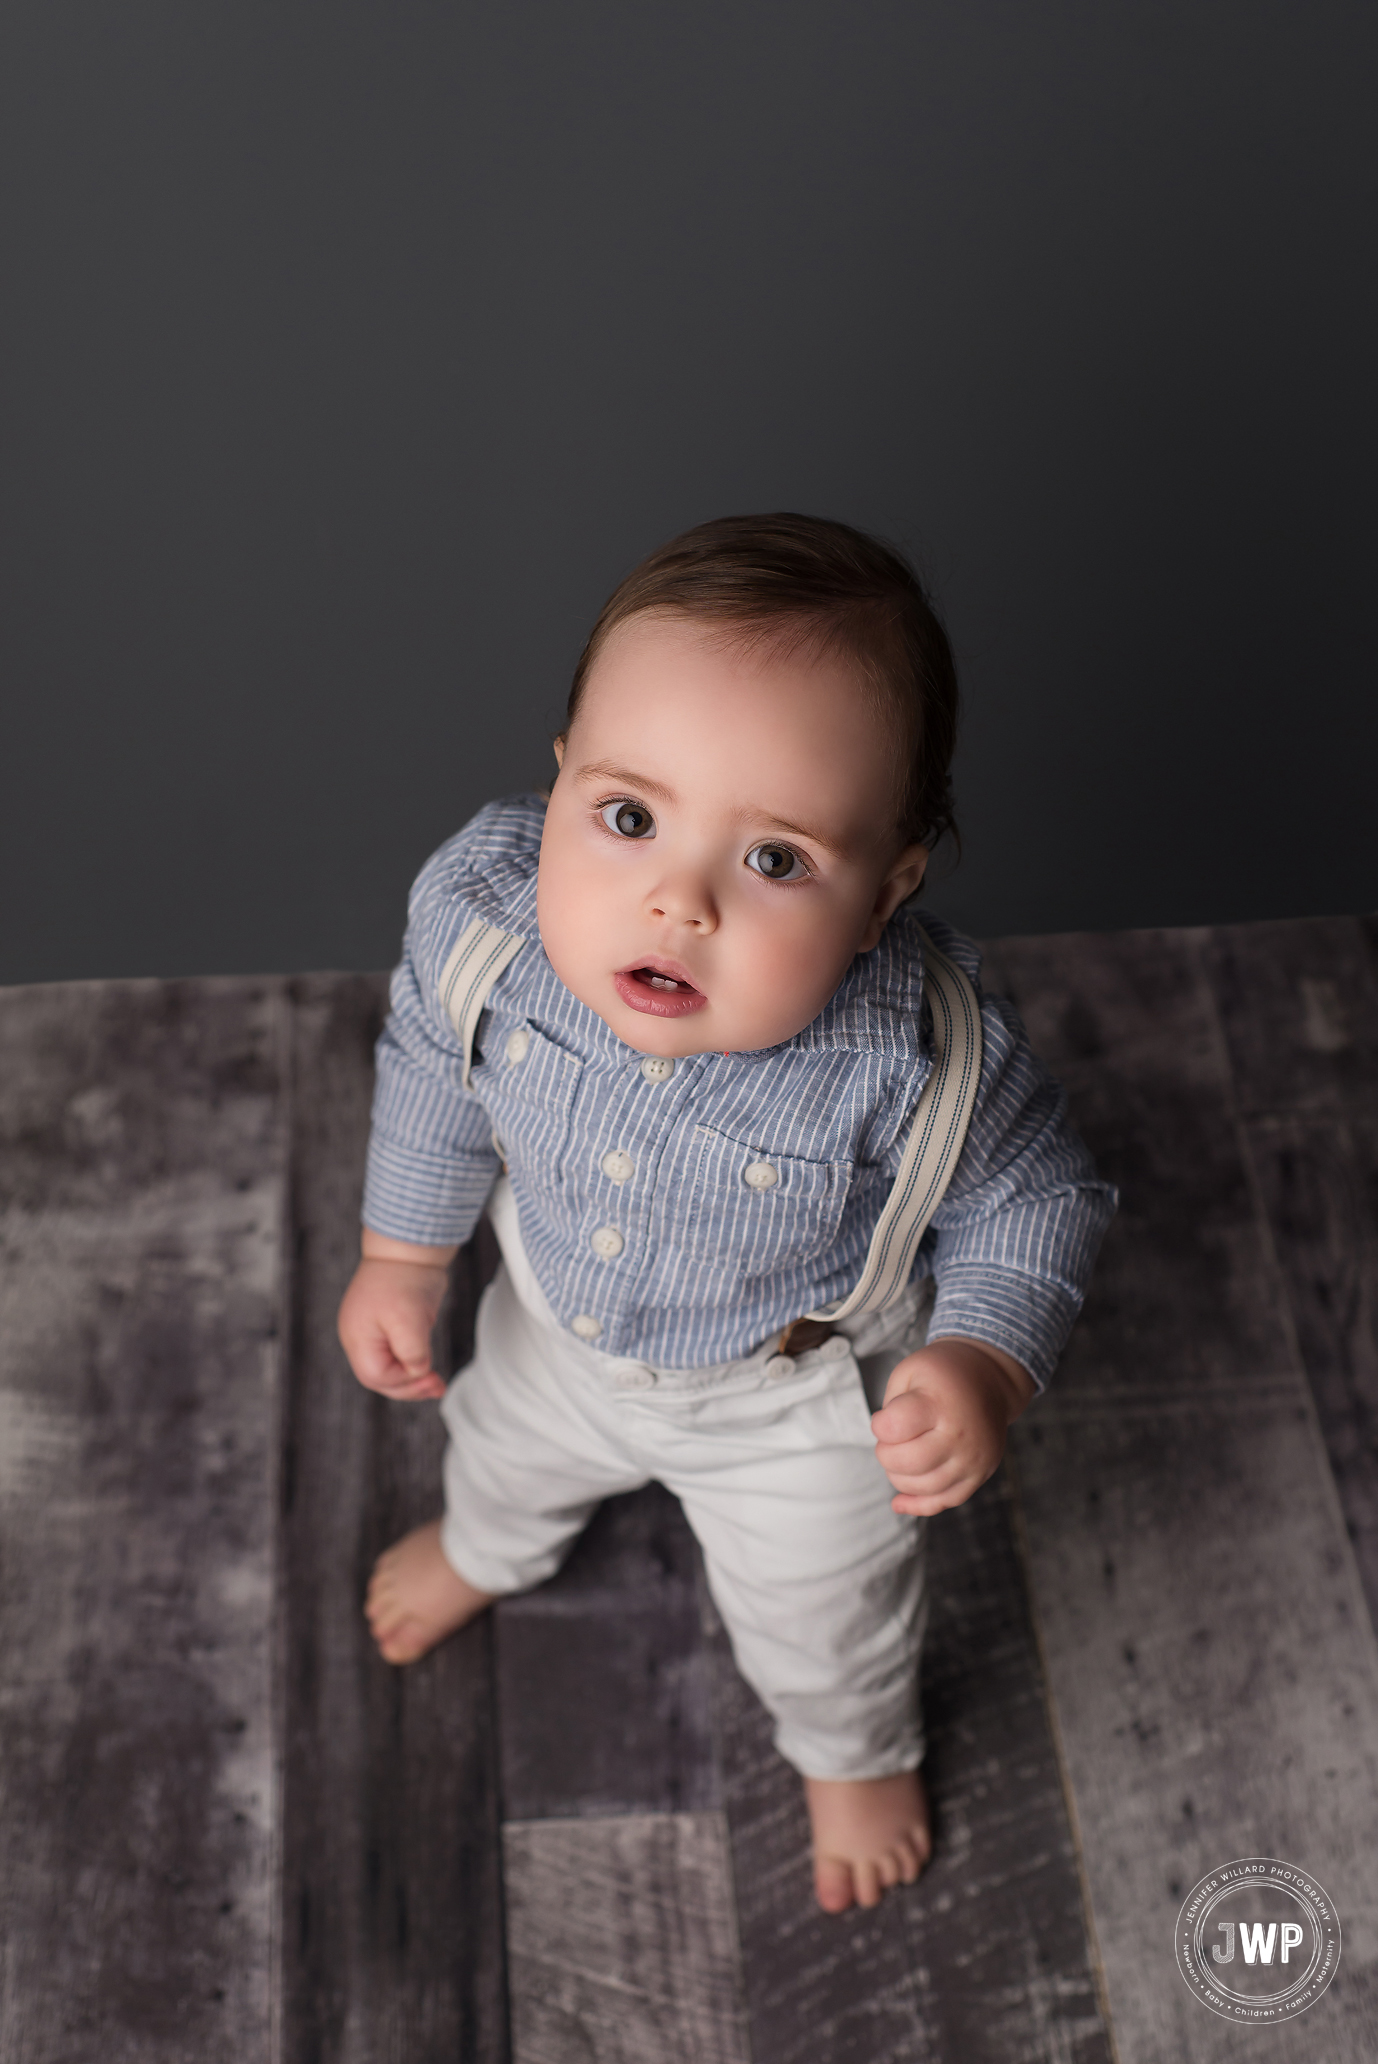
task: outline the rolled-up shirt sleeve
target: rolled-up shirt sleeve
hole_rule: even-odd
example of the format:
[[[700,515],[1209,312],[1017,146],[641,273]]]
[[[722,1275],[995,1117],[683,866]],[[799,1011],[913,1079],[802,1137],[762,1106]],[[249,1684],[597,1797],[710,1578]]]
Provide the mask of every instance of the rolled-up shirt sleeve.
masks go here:
[[[490,1121],[475,1095],[463,1085],[464,1051],[440,1004],[431,966],[436,958],[423,898],[415,898],[401,961],[392,978],[389,1015],[375,1049],[376,1075],[362,1212],[365,1227],[398,1240],[433,1246],[462,1245],[471,1234],[502,1164],[492,1143]]]
[[[1080,1310],[1096,1255],[1117,1203],[1113,1187],[1099,1180],[1090,1155],[1069,1121],[1065,1093],[1036,1059],[1016,1010],[1002,999],[982,998],[983,1062],[972,1120],[957,1168],[920,1249],[919,1268],[931,1270],[937,1289],[928,1338],[957,1335],[988,1342],[1010,1354],[1028,1370],[1040,1392],[1045,1388]]]

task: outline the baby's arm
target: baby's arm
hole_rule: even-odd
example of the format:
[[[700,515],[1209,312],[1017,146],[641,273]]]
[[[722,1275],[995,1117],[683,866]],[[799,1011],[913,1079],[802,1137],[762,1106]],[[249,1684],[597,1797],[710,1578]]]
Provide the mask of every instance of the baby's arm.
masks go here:
[[[402,957],[391,982],[391,1010],[376,1049],[377,1070],[363,1204],[362,1257],[339,1310],[338,1334],[358,1380],[391,1399],[408,1401],[440,1397],[446,1387],[431,1362],[430,1338],[446,1289],[449,1262],[473,1230],[500,1165],[480,1099],[464,1086],[465,1050],[440,1001],[437,979],[447,954],[473,913],[455,889],[464,845],[476,828],[472,825],[430,859],[413,887]]]
[[[883,1407],[872,1418],[879,1461],[896,1492],[891,1508],[902,1513],[929,1516],[963,1503],[993,1474],[1003,1456],[1007,1427],[1033,1399],[1037,1388],[1027,1370],[1005,1350],[977,1340],[946,1336],[901,1360],[890,1376]]]
[[[924,1244],[938,1288],[926,1347],[902,1360],[891,1374],[883,1407],[873,1418],[879,1460],[896,1491],[895,1510],[927,1516],[963,1503],[995,1472],[1003,1454],[1008,1426],[1045,1387],[1080,1307],[1099,1242],[1115,1206],[1114,1191],[1098,1179],[1089,1154],[1068,1121],[1064,1094],[1035,1058],[1016,1009],[1000,998],[982,1001],[984,1048],[980,1083],[967,1138],[954,1175]],[[940,921],[929,920],[939,943],[979,981],[979,954]]]
[[[362,1258],[341,1304],[338,1320],[339,1337],[354,1372],[363,1385],[399,1402],[441,1397],[446,1386],[431,1364],[430,1339],[447,1286],[449,1263],[458,1249],[454,1247],[430,1247],[391,1239],[365,1227],[362,1236]]]

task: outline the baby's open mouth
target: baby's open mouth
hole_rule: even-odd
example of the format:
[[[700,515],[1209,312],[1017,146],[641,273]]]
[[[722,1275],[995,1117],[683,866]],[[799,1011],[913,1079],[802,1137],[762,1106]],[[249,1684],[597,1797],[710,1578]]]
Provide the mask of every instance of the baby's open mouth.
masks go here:
[[[670,971],[668,967],[648,962],[623,969],[614,974],[614,984],[622,1000],[633,1008],[649,1014],[661,1016],[681,1016],[703,1007],[707,1001],[705,994],[695,986],[683,970]]]

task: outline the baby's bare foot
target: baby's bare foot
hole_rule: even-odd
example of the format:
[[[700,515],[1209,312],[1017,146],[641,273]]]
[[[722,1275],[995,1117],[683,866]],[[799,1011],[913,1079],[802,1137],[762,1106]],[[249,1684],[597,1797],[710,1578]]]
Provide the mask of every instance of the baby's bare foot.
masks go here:
[[[839,1913],[856,1903],[864,1907],[876,1906],[885,1890],[899,1883],[915,1883],[932,1849],[927,1795],[918,1771],[872,1780],[832,1781],[808,1778],[804,1780],[812,1827],[816,1897],[826,1912]]]
[[[474,1589],[448,1564],[440,1545],[440,1522],[434,1522],[405,1536],[379,1557],[371,1577],[363,1610],[383,1658],[395,1664],[413,1663],[492,1602],[492,1596]]]

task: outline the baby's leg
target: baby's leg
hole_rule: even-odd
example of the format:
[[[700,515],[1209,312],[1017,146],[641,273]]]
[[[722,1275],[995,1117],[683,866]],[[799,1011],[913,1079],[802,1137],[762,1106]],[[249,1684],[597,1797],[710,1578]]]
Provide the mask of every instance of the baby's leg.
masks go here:
[[[732,1640],[737,1663],[775,1718],[777,1747],[804,1777],[813,1830],[816,1894],[827,1911],[877,1903],[886,1887],[915,1880],[931,1852],[928,1806],[918,1771],[924,1748],[918,1705],[918,1659],[925,1615],[924,1523],[892,1513],[890,1487],[876,1462],[867,1406],[852,1359],[836,1351],[822,1367],[813,1354],[799,1358],[796,1375],[757,1397],[760,1425],[752,1427],[750,1400],[732,1400],[731,1424],[715,1423],[711,1437],[716,1453],[702,1469],[679,1467],[667,1479],[680,1496],[704,1551],[709,1583]],[[798,1402],[781,1412],[792,1389]]]
[[[381,1555],[372,1574],[364,1610],[382,1655],[394,1664],[415,1661],[500,1596],[526,1590],[553,1574],[600,1500],[613,1493],[636,1488],[648,1480],[646,1470],[607,1437],[577,1366],[569,1366],[560,1337],[538,1323],[518,1302],[504,1266],[484,1294],[478,1317],[474,1361],[451,1383],[441,1408],[450,1438],[444,1465],[446,1516],[408,1534]]]

